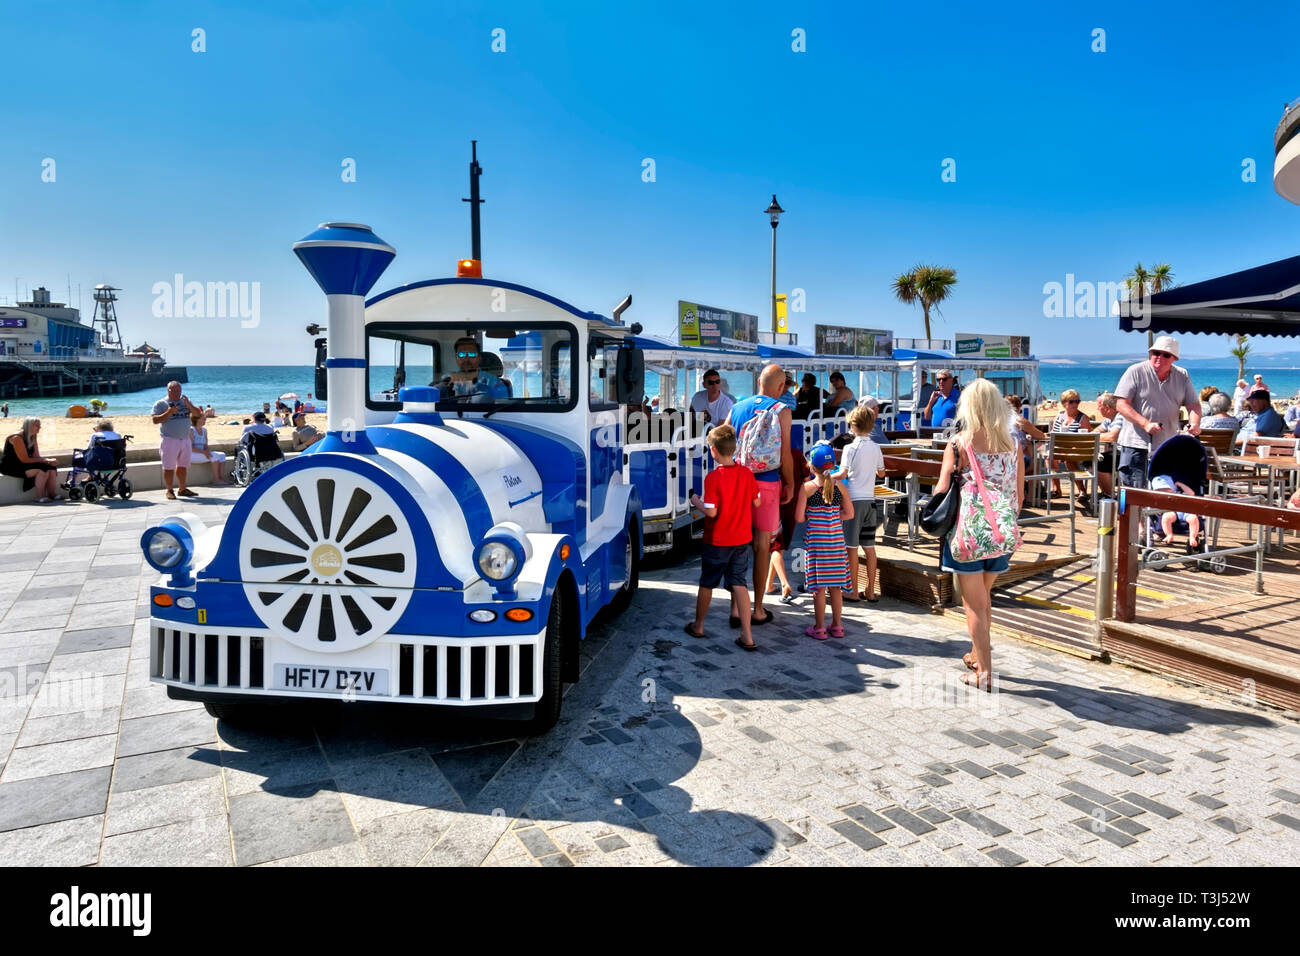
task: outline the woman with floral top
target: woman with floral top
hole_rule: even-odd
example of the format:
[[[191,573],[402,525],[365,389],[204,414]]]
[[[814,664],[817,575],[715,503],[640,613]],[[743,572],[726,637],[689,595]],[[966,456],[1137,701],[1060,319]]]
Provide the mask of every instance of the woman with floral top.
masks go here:
[[[975,675],[963,675],[963,683],[992,690],[991,643],[991,591],[998,574],[1009,567],[1009,556],[1019,542],[1018,517],[1024,497],[1024,461],[1011,434],[1008,408],[996,386],[984,379],[976,379],[961,393],[957,417],[962,426],[946,448],[934,494],[946,492],[958,471],[962,480],[958,520],[951,534],[942,541],[941,569],[960,575],[962,600],[972,644],[972,651],[962,658]],[[975,478],[977,473],[986,492],[982,495]],[[961,560],[971,554],[984,556]]]

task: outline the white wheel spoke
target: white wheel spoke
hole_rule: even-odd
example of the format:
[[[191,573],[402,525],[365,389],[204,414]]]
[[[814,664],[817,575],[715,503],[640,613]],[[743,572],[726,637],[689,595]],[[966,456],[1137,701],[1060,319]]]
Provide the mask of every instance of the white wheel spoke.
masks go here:
[[[261,490],[240,537],[240,571],[247,597],[266,627],[306,649],[346,651],[364,646],[390,630],[408,606],[416,576],[416,553],[409,523],[391,496],[373,481],[355,473],[334,468],[320,468],[281,479]],[[345,546],[363,536],[387,516],[394,526],[390,532],[347,553]],[[314,541],[283,497],[291,487],[296,489],[316,537]],[[320,642],[319,632],[325,595],[330,597],[335,637],[333,642]],[[362,565],[355,561],[401,554],[404,560],[401,572]],[[251,557],[255,549],[301,560],[253,568]],[[369,496],[365,505],[340,537],[339,529],[357,491]],[[305,595],[310,599],[298,629],[290,633],[283,620]],[[267,514],[303,543],[298,545],[256,525]],[[348,596],[370,625],[358,636],[342,599]],[[322,513],[321,481],[333,492],[327,519]],[[342,566],[334,567],[325,545],[336,547]],[[300,582],[279,582],[281,578],[306,570]],[[278,595],[269,605],[262,602],[258,592]],[[370,584],[354,584],[347,575],[348,570]]]

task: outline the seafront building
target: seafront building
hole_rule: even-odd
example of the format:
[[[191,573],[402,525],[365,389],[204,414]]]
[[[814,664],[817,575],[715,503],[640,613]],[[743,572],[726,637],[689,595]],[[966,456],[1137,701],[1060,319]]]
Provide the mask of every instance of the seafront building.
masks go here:
[[[163,385],[171,379],[187,381],[187,369],[165,366],[165,358],[155,350],[130,353],[122,345],[113,304],[117,289],[99,285],[94,292],[97,307],[96,320],[89,325],[82,322],[80,310],[53,300],[45,287],[33,289],[30,300],[18,302],[15,306],[0,306],[0,399],[56,396],[129,392]]]
[[[1274,183],[1276,191],[1285,198],[1294,203],[1300,204],[1300,98],[1285,106],[1283,116],[1275,132],[1275,150]]]

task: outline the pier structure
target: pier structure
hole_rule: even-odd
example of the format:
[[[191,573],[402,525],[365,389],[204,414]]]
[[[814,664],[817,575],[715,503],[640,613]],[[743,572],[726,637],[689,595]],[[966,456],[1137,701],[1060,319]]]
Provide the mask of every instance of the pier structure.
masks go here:
[[[95,287],[96,321],[91,325],[82,324],[79,310],[64,303],[52,301],[48,290],[43,287],[33,290],[31,298],[11,306],[0,306],[0,399],[34,398],[122,393],[158,387],[171,380],[188,381],[185,367],[168,367],[157,353],[144,358],[125,351],[113,307],[115,288],[103,285]]]

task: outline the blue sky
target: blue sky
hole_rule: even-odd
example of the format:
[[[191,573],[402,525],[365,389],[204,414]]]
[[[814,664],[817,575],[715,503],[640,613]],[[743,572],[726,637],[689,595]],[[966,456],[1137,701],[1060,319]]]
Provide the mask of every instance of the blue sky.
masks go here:
[[[787,211],[779,230],[778,288],[805,290],[807,309],[791,325],[810,342],[813,322],[888,328],[903,336],[923,335],[919,310],[892,299],[891,278],[919,261],[955,267],[960,281],[933,332],[1027,333],[1037,354],[1142,351],[1145,337],[1119,333],[1110,318],[1044,319],[1044,282],[1119,280],[1136,263],[1172,262],[1178,281],[1190,282],[1296,254],[1300,212],[1272,190],[1272,135],[1285,102],[1300,95],[1292,50],[1277,40],[1300,30],[1300,6],[1260,3],[1231,16],[1209,3],[1000,4],[846,9],[847,5],[286,3],[92,5],[20,8],[6,14],[6,85],[0,108],[0,296],[44,283],[59,298],[105,281],[124,289],[118,311],[128,338],[165,344],[172,362],[196,364],[304,364],[310,361],[305,323],[324,319],[324,299],[289,250],[292,242],[328,218],[367,222],[399,252],[377,289],[449,273],[469,248],[466,196],[469,139],[478,138],[483,169],[485,274],[538,287],[584,308],[606,311],[633,292],[632,318],[654,333],[673,329],[678,298],[768,315],[769,228],[762,212],[774,191]],[[244,330],[234,318],[154,318],[152,286],[179,272],[189,281],[260,282],[261,326]],[[1183,354],[1223,354],[1221,338],[1188,337]],[[207,52],[192,52],[191,29],[205,29]],[[356,159],[357,182],[341,181],[341,161]],[[1242,182],[1242,159],[1257,161],[1257,182]],[[56,182],[40,181],[44,158],[56,160]],[[943,159],[956,160],[956,182],[941,182]],[[1092,53],[1093,29],[1105,29],[1106,53]],[[791,51],[793,29],[806,30],[806,52]],[[505,29],[505,53],[490,50],[495,28]],[[655,182],[642,181],[642,159],[655,160]],[[1264,339],[1257,351],[1283,350],[1289,340]]]

